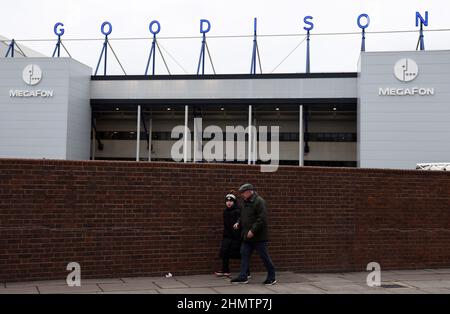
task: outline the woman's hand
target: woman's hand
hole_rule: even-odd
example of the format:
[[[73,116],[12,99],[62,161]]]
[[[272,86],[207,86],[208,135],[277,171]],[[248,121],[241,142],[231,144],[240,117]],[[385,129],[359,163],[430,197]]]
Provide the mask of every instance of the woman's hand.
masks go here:
[[[247,235],[247,239],[250,239],[254,237],[254,234],[250,229]]]
[[[239,223],[237,223],[233,225],[233,227],[235,230],[239,229],[240,225],[239,227]]]

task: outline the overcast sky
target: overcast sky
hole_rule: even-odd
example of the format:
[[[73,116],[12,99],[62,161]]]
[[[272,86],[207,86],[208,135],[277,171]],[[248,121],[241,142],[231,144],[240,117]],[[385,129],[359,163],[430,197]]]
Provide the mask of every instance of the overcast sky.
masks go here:
[[[63,40],[78,38],[101,38],[100,26],[105,20],[112,23],[111,43],[128,74],[143,74],[151,44],[151,40],[118,41],[113,38],[134,37],[150,37],[147,24],[156,18],[161,24],[160,37],[187,36],[199,36],[199,20],[203,18],[210,20],[212,27],[209,36],[232,35],[252,35],[253,18],[258,17],[258,34],[304,34],[303,16],[312,15],[314,24],[313,34],[336,32],[359,32],[355,19],[362,13],[370,14],[371,23],[367,31],[415,30],[415,13],[429,11],[429,29],[450,29],[450,1],[446,0],[338,0],[316,0],[312,1],[294,0],[145,0],[112,1],[100,0],[15,0],[2,2],[2,16],[0,20],[0,35],[21,40],[57,38],[53,33],[53,27],[56,22],[64,22],[66,31]],[[313,36],[311,40],[311,72],[356,72],[361,39],[359,35]],[[252,38],[210,39],[208,43],[217,73],[248,73],[250,69]],[[189,39],[161,39],[160,43],[183,67],[178,66],[169,56],[165,55],[171,72],[177,74],[196,74],[201,38]],[[299,37],[262,37],[258,38],[263,72],[270,73],[304,38]],[[415,50],[418,33],[397,34],[367,34],[366,51]],[[101,41],[66,41],[65,44],[73,58],[95,68],[102,46]],[[305,42],[274,72],[279,73],[305,72]],[[450,49],[450,31],[444,32],[429,32],[425,34],[426,50]],[[51,55],[55,42],[19,42],[47,55]],[[122,74],[117,64],[111,57],[108,68],[108,74]],[[165,69],[158,54],[157,74],[166,74]],[[207,72],[212,72],[208,65]]]

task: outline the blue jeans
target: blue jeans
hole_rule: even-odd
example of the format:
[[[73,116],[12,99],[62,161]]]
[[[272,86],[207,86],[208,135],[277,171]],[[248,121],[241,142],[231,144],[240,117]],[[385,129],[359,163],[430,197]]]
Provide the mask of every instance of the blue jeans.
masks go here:
[[[262,260],[268,272],[267,279],[271,280],[275,279],[275,268],[267,250],[267,241],[262,242],[243,242],[240,249],[241,255],[241,264],[239,278],[247,278],[247,271],[249,268],[249,263],[251,255],[255,249],[258,253]]]

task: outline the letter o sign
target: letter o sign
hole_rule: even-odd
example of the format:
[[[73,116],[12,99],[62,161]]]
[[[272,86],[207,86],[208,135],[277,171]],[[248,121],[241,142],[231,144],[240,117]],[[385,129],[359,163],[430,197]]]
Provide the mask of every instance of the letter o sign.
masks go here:
[[[110,22],[106,21],[102,24],[101,29],[101,31],[103,35],[107,36],[111,34],[112,30],[112,24]],[[108,25],[108,31],[105,30],[105,29]]]
[[[362,29],[366,29],[369,25],[370,24],[370,20],[369,15],[364,13],[364,14],[359,15],[357,21],[358,27]],[[366,24],[364,25],[361,24],[361,20],[364,16],[366,19]]]
[[[161,28],[160,23],[156,20],[152,21],[149,25],[149,29],[152,34],[155,35],[159,33]],[[156,25],[156,29],[155,31],[153,25]]]

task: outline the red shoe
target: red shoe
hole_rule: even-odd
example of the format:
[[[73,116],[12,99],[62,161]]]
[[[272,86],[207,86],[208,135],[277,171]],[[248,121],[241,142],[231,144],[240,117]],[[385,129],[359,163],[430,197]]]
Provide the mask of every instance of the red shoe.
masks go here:
[[[218,277],[230,277],[231,273],[224,272],[220,271],[216,271],[218,272],[215,272],[215,275]]]

